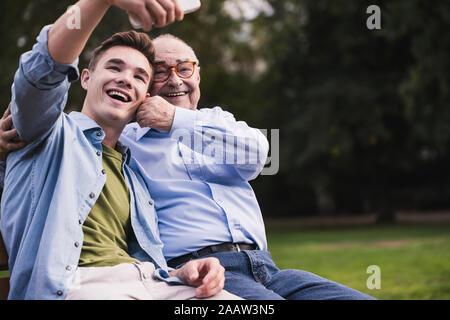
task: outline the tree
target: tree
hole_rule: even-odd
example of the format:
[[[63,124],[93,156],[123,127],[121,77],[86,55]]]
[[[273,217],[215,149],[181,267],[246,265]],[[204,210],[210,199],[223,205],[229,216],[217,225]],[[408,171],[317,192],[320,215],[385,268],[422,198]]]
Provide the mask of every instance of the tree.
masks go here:
[[[261,52],[268,64],[267,73],[263,80],[270,118],[266,122],[278,122],[288,152],[282,163],[282,173],[290,173],[284,190],[294,190],[299,181],[310,185],[318,198],[329,197],[334,210],[364,210],[365,202],[367,209],[378,208],[378,221],[392,221],[394,217],[393,190],[404,186],[406,177],[414,173],[422,164],[420,151],[424,144],[438,145],[442,154],[448,155],[448,135],[443,134],[448,126],[448,87],[448,75],[441,66],[448,66],[448,37],[442,40],[438,30],[445,30],[448,24],[449,3],[431,4],[421,1],[376,2],[382,9],[382,30],[367,30],[366,25],[366,9],[370,2],[322,1],[270,1],[275,13],[269,17],[261,17],[254,25],[255,36],[261,40]],[[428,50],[432,43],[435,50],[430,58]],[[424,17],[434,17],[431,24]],[[426,89],[434,88],[435,94]]]

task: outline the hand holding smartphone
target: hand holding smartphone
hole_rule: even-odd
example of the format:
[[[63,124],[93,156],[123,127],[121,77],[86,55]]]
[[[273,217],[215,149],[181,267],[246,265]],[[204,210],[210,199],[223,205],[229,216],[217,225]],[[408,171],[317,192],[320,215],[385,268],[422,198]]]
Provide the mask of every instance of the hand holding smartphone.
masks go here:
[[[199,9],[201,5],[200,0],[178,0],[180,7],[184,13],[185,14],[187,14],[195,11]],[[128,13],[129,17],[130,24],[131,24],[133,28],[138,29],[142,28],[142,24],[138,17],[130,13]]]

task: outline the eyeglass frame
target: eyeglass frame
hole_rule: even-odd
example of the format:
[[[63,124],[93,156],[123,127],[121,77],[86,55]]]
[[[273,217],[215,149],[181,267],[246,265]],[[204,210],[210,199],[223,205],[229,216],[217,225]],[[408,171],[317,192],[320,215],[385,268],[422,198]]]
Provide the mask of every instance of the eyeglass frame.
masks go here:
[[[167,72],[167,76],[165,79],[161,80],[157,80],[155,79],[155,75],[153,77],[153,82],[163,82],[167,81],[170,77],[170,72],[173,70],[178,77],[184,79],[188,79],[192,77],[195,72],[196,66],[200,67],[200,65],[198,62],[194,61],[182,61],[172,66],[167,66],[166,70],[169,72]],[[193,68],[192,73],[191,75],[186,77],[179,74],[177,70],[177,68],[180,64],[184,64],[182,63],[188,63],[192,64]],[[166,63],[159,63],[156,65],[163,65]],[[156,73],[154,71],[153,74],[155,74]]]

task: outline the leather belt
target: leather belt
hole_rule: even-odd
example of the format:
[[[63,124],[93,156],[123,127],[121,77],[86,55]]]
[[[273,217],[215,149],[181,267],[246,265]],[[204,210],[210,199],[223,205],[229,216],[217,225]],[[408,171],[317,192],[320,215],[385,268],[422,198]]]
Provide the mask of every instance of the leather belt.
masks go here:
[[[219,244],[208,246],[196,251],[177,257],[172,259],[167,262],[168,266],[174,268],[191,260],[200,258],[207,255],[216,253],[221,252],[238,252],[244,250],[256,250],[258,246],[254,244],[236,243],[231,243],[227,242]]]

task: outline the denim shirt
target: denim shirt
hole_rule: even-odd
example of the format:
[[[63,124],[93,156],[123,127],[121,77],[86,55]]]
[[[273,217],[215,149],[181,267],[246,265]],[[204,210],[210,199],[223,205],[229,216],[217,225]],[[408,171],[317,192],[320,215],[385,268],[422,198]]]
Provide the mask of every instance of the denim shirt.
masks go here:
[[[82,113],[73,112],[68,115],[63,113],[70,83],[78,78],[77,60],[67,65],[55,63],[48,54],[47,35],[50,26],[45,26],[32,50],[21,56],[19,69],[16,73],[12,90],[12,108],[13,122],[21,139],[29,141],[26,147],[10,154],[7,161],[1,209],[0,229],[9,255],[10,285],[9,299],[64,299],[67,287],[71,284],[78,262],[83,242],[82,225],[101,192],[106,180],[102,170],[102,150],[101,143],[105,134],[98,124]],[[162,278],[168,277],[166,263],[162,253],[162,243],[159,236],[155,211],[148,189],[140,173],[132,170],[129,165],[133,160],[128,149],[122,146],[124,176],[130,192],[130,213],[134,236],[129,242],[129,254],[141,261],[150,261],[160,268]]]

